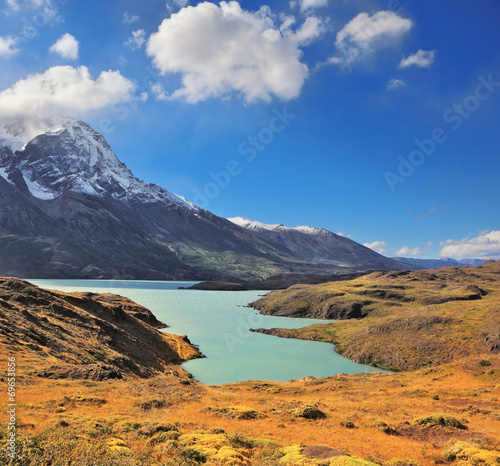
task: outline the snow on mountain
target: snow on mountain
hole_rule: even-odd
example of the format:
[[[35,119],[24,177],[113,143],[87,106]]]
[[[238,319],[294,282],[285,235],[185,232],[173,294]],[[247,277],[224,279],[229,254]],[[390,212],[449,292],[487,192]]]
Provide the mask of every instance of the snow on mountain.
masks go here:
[[[33,196],[45,200],[55,199],[68,190],[98,196],[110,196],[121,201],[136,201],[148,203],[158,202],[168,205],[175,205],[191,210],[200,210],[194,204],[154,184],[147,184],[133,176],[132,172],[118,159],[103,136],[85,123],[71,118],[52,117],[29,117],[19,118],[0,124],[0,147],[7,147],[16,153],[14,157],[0,156],[0,176],[12,183],[11,172],[16,169],[20,171],[28,188]]]
[[[321,228],[317,228],[303,225],[295,227],[289,227],[282,224],[267,224],[252,220],[249,220],[240,216],[226,219],[237,225],[246,229],[254,231],[262,230],[275,231],[298,231],[307,234],[311,235],[326,234],[332,234],[328,230]]]
[[[50,115],[52,116],[19,116],[11,117],[0,122],[0,147],[9,147],[13,152],[22,150],[26,144],[38,135],[43,133],[53,127],[61,124],[67,119],[63,117]]]

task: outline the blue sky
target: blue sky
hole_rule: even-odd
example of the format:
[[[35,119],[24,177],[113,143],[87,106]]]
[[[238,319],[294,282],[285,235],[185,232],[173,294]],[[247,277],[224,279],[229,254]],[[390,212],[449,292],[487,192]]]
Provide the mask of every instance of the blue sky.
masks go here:
[[[0,2],[0,110],[54,112],[83,119],[103,133],[117,154],[139,178],[162,185],[221,216],[241,216],[267,223],[306,224],[340,232],[385,253],[419,257],[500,257],[500,131],[500,2],[485,0],[478,4],[463,0],[431,1],[311,0],[215,3],[148,1],[9,0]],[[31,92],[35,102],[25,98]]]

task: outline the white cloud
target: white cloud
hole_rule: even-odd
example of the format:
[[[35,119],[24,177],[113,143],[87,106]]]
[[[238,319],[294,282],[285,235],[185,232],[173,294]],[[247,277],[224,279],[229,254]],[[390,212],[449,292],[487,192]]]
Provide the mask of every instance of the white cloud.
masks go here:
[[[316,38],[320,36],[325,30],[322,22],[319,18],[312,16],[308,16],[305,20],[301,27],[294,33],[287,35],[299,45],[306,45],[312,42]]]
[[[27,13],[31,13],[34,11],[39,10],[37,15],[32,18],[39,20],[44,24],[48,24],[50,22],[59,22],[63,20],[59,13],[57,2],[53,2],[52,0],[7,0],[6,3],[8,8],[5,12],[5,14],[22,12],[23,14]],[[27,21],[24,17],[23,21]]]
[[[433,64],[435,57],[436,50],[425,51],[421,49],[414,54],[402,59],[399,65],[399,68],[404,68],[412,66],[422,67],[429,68]]]
[[[58,53],[62,57],[66,59],[75,60],[78,58],[79,52],[79,44],[75,37],[68,33],[66,33],[51,46],[50,49],[51,52]]]
[[[180,73],[182,86],[169,95],[169,99],[181,99],[193,103],[216,97],[227,97],[236,91],[247,103],[259,100],[269,101],[273,95],[286,100],[297,97],[308,74],[308,67],[300,61],[302,54],[298,44],[310,40],[317,33],[311,21],[302,32],[300,37],[288,33],[283,35],[275,26],[274,17],[268,7],[255,12],[244,11],[237,1],[223,2],[219,6],[206,2],[184,8],[163,21],[157,33],[152,34],[147,45],[147,52],[154,64],[164,75],[168,73]]]
[[[440,251],[440,257],[467,258],[494,259],[500,259],[500,230],[481,232],[476,238],[466,238],[459,240],[448,240],[441,244],[442,248]]]
[[[300,9],[302,12],[315,8],[325,6],[327,5],[327,0],[300,0]]]
[[[348,238],[352,238],[351,237],[350,233],[349,235],[346,235],[342,232],[337,232],[336,234],[339,236]]]
[[[418,247],[412,248],[405,246],[398,250],[395,254],[397,256],[418,256],[423,254],[422,250]]]
[[[152,85],[151,90],[157,100],[161,100],[165,101],[169,100],[169,97],[164,88],[162,84],[158,83],[156,83]]]
[[[115,103],[132,100],[132,93],[135,89],[135,84],[124,77],[117,71],[104,71],[94,81],[92,78],[87,67],[56,66],[49,69],[44,74],[33,74],[22,80],[0,93],[0,116],[6,116],[19,114],[34,113],[61,114],[71,116],[80,114],[88,111],[102,108]]]
[[[131,15],[127,12],[125,12],[123,18],[123,22],[127,24],[133,24],[139,21],[139,16],[135,15]]]
[[[388,90],[393,90],[398,88],[406,86],[406,84],[403,80],[397,79],[392,79],[388,82],[387,87]]]
[[[7,0],[6,2],[8,7],[12,10],[14,11],[18,11],[20,10],[20,6],[17,1],[18,0]]]
[[[189,4],[189,0],[173,0],[174,5],[175,5],[179,8],[183,8],[185,7]],[[167,9],[171,9],[171,7],[169,3],[167,1]]]
[[[9,58],[16,54],[19,50],[14,47],[16,43],[16,39],[13,38],[9,36],[5,37],[0,37],[0,58]]]
[[[6,0],[7,6],[13,11],[18,11],[22,8],[33,8],[37,9],[43,6],[50,6],[50,0]]]
[[[364,12],[359,14],[342,28],[338,33],[335,42],[339,56],[330,57],[329,63],[345,66],[349,66],[353,62],[366,56],[378,49],[392,44],[404,36],[412,28],[412,22],[408,19],[403,18],[391,11],[380,11],[371,16]]]
[[[138,29],[140,30],[133,31],[131,36],[124,44],[134,50],[141,48],[145,43],[146,41],[146,31],[142,29]]]
[[[371,243],[365,243],[362,245],[368,248],[371,249],[380,254],[382,254],[386,253],[387,243],[383,241],[375,241]]]

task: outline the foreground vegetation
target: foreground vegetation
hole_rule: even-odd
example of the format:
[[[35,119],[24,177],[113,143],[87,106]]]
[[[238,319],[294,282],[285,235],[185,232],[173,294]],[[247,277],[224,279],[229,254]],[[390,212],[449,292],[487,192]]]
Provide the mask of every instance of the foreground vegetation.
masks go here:
[[[197,354],[185,339],[166,335],[158,341],[158,322],[143,309],[113,296],[79,294],[78,299],[58,292],[51,295],[60,307],[54,307],[43,290],[27,288],[19,281],[3,285],[0,295],[0,354],[17,357],[17,411],[16,462],[10,460],[4,447],[0,453],[0,464],[39,465],[291,465],[402,466],[451,465],[498,466],[500,462],[500,357],[495,326],[500,324],[498,299],[499,271],[494,263],[475,269],[445,269],[435,272],[434,289],[411,274],[375,274],[352,281],[318,286],[345,287],[355,290],[383,290],[381,279],[407,288],[398,288],[399,294],[413,299],[400,300],[401,306],[383,306],[375,303],[393,298],[370,296],[372,310],[365,317],[300,330],[304,335],[345,344],[342,348],[345,354],[354,338],[360,354],[369,355],[388,366],[395,361],[406,361],[397,373],[343,374],[321,379],[311,377],[289,382],[249,382],[216,386],[202,386],[176,364]],[[0,418],[4,426],[7,419],[7,364],[0,372],[2,391]],[[103,328],[112,335],[140,339],[141,352],[134,345],[131,353],[114,338],[104,339]],[[167,343],[166,357],[154,365],[150,356]],[[112,361],[119,370],[121,378],[111,377],[102,367]],[[92,331],[96,332],[102,347],[97,352],[89,347]],[[465,296],[465,291],[481,295],[481,299],[449,300],[450,296]],[[7,431],[0,429],[1,445],[6,445]],[[467,289],[475,273],[476,289]],[[447,323],[435,324],[434,318],[449,319]],[[441,303],[423,303],[441,296]],[[296,288],[283,293],[296,293],[307,288]],[[74,346],[68,332],[79,340]],[[14,344],[13,335],[20,338],[21,344]],[[127,358],[137,358],[137,368]],[[72,371],[67,368],[82,367],[82,371]],[[98,369],[87,370],[93,362]]]
[[[149,379],[109,380],[98,382],[70,380],[49,380],[23,375],[19,382],[17,415],[19,426],[17,442],[18,465],[80,465],[103,464],[146,465],[285,465],[328,464],[353,465],[373,463],[391,466],[445,464],[497,465],[500,460],[500,410],[497,402],[500,397],[500,357],[494,356],[486,360],[479,357],[458,360],[453,364],[407,373],[346,375],[284,383],[254,382],[205,387],[192,380],[182,370],[174,369],[167,373]],[[4,451],[0,464],[9,464]]]

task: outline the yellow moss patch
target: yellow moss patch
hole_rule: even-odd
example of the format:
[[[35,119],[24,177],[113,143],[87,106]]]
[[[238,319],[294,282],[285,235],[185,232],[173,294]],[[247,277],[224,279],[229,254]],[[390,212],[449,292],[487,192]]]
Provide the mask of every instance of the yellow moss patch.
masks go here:
[[[229,441],[224,434],[216,434],[201,432],[194,432],[186,434],[179,437],[178,440],[179,445],[185,447],[194,447],[198,451],[209,456],[213,456],[224,446],[228,446]]]
[[[213,460],[220,461],[222,464],[230,466],[237,465],[246,466],[251,464],[249,458],[245,456],[241,453],[234,449],[228,446],[222,446],[219,450],[212,458]]]
[[[122,453],[127,453],[131,451],[130,447],[122,439],[116,438],[110,438],[110,439],[106,441],[106,445],[110,450]]]
[[[279,460],[280,464],[287,465],[312,465],[318,463],[309,459],[302,455],[303,446],[299,445],[295,445],[282,448],[282,452],[285,455]]]
[[[342,457],[331,458],[329,464],[332,466],[375,466],[376,464],[372,462],[362,459],[356,457],[344,456],[340,456]]]
[[[295,445],[282,448],[284,455],[279,461],[280,464],[294,466],[324,465],[337,466],[377,466],[373,463],[356,457],[346,456],[340,456],[319,460],[305,457],[302,453],[304,447],[300,445]]]
[[[481,449],[474,446],[466,442],[458,442],[449,449],[443,452],[443,456],[448,460],[458,460],[459,465],[490,466],[498,466],[500,463],[500,452]]]
[[[227,417],[233,419],[251,419],[264,418],[265,416],[264,414],[252,408],[244,406],[231,406],[227,407],[219,407],[221,408],[213,407],[208,407],[203,411],[212,412],[220,417]]]

